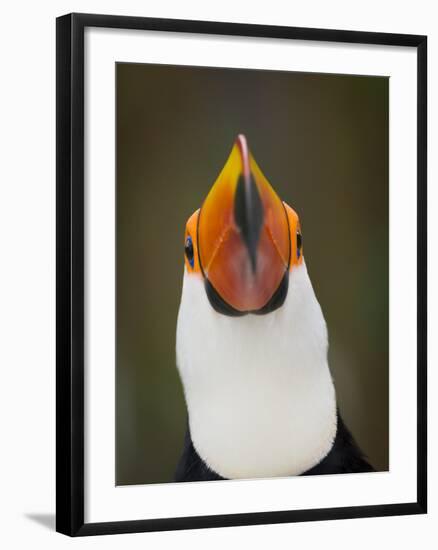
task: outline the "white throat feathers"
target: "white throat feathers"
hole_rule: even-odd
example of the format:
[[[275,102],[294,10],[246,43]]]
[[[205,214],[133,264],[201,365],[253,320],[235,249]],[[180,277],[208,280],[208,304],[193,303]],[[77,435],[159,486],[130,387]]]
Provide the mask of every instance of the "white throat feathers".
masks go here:
[[[327,361],[328,341],[326,324],[304,263],[291,269],[287,298],[279,309],[265,315],[247,315],[240,317],[229,317],[216,312],[209,303],[201,276],[185,272],[177,326],[177,363],[183,385],[188,410],[190,431],[195,449],[207,465],[220,476],[231,479],[246,478],[281,477],[301,474],[319,463],[330,452],[337,430],[336,396]]]

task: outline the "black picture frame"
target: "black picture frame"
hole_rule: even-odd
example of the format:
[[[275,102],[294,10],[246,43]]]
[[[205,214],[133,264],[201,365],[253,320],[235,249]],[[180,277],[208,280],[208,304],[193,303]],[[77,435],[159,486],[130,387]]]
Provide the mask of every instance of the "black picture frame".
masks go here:
[[[426,412],[427,390],[427,205],[427,36],[243,24],[87,14],[68,14],[56,20],[56,99],[57,139],[56,162],[57,196],[57,235],[56,412],[56,465],[56,530],[70,536],[76,536],[248,525],[427,513],[427,417]],[[395,504],[206,516],[167,518],[99,523],[84,523],[84,31],[85,27],[99,27],[286,39],[415,47],[417,54],[417,264],[417,457],[417,497],[415,502]]]

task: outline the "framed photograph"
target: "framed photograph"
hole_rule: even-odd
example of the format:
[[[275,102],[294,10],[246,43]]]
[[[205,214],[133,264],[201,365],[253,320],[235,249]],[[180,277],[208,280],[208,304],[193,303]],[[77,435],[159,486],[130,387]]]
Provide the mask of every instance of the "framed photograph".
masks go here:
[[[72,14],[57,18],[57,531],[72,536],[426,513],[427,498],[426,437],[426,162],[427,40],[422,36],[99,15]]]

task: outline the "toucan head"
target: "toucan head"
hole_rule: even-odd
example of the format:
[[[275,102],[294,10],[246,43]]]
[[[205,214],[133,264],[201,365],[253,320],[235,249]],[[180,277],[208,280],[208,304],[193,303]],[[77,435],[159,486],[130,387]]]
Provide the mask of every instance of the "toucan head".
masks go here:
[[[266,314],[280,307],[286,299],[290,271],[303,262],[302,239],[299,218],[295,211],[280,199],[256,163],[249,149],[245,136],[239,135],[236,139],[227,161],[201,207],[188,220],[185,233],[185,264],[188,275],[202,277],[210,303],[215,310],[226,315],[237,316],[248,314]]]

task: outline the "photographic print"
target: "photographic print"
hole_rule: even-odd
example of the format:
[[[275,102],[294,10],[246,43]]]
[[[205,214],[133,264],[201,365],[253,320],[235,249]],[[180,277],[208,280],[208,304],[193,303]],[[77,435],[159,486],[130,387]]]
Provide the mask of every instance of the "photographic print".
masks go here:
[[[389,146],[388,141],[389,81],[387,77],[127,63],[116,63],[116,485],[125,485],[376,472],[389,470]]]
[[[427,509],[427,266],[426,255],[427,209],[427,36],[70,13],[57,19],[57,531],[72,536],[265,524],[426,513]]]

